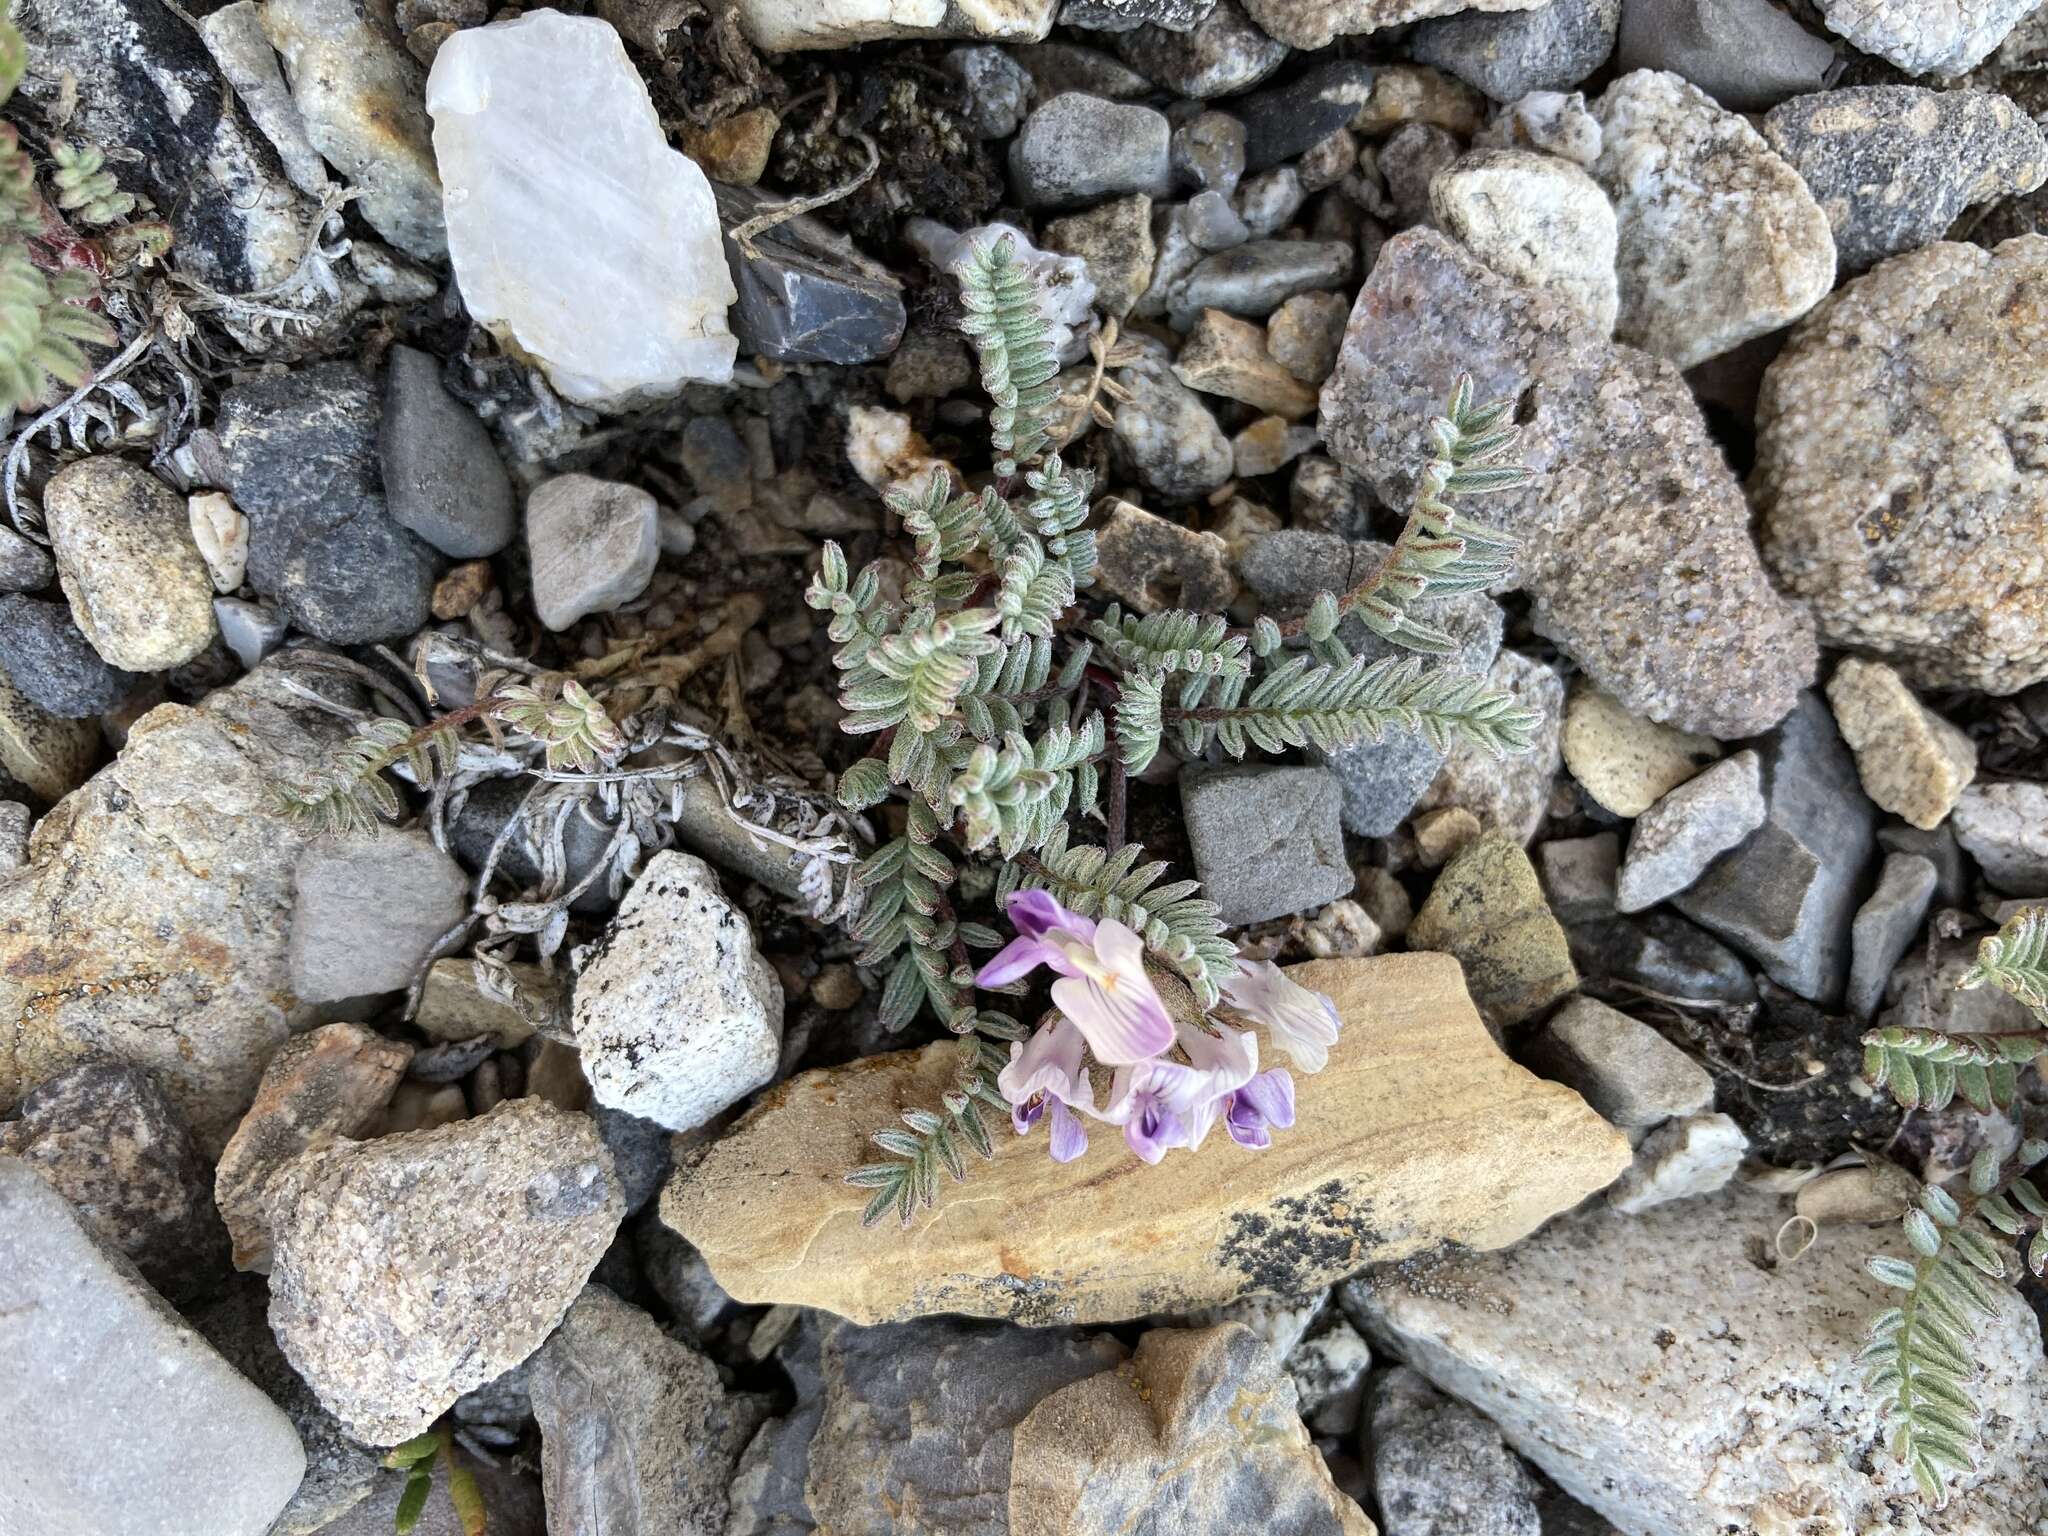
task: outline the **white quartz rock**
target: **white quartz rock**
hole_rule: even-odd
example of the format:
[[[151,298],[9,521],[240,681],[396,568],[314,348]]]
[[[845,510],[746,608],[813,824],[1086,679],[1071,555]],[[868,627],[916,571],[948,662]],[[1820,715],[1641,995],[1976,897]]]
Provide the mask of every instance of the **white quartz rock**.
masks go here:
[[[503,24],[458,31],[437,52],[427,86],[453,266],[473,318],[543,365],[553,386],[572,401],[617,409],[672,393],[687,382],[729,383],[736,349],[725,315],[737,295],[724,255],[716,205],[708,180],[694,162],[668,147],[644,83],[610,23],[542,9]]]

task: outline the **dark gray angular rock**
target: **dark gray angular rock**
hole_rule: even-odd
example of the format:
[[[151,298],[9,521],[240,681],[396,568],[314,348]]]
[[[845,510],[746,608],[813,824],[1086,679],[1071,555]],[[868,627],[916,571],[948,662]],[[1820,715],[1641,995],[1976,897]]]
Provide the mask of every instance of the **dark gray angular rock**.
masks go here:
[[[384,1478],[380,1454],[351,1439],[285,1359],[267,1320],[267,1285],[260,1276],[236,1275],[225,1294],[188,1315],[193,1327],[236,1369],[263,1391],[291,1422],[305,1451],[306,1471],[290,1501],[274,1524],[268,1536],[303,1536],[329,1531],[335,1522],[373,1493]]]
[[[728,234],[724,246],[739,296],[727,319],[744,350],[776,361],[856,364],[888,357],[900,343],[907,319],[900,283],[887,269],[855,248],[850,240],[816,219],[801,215],[753,237],[754,255],[745,254]],[[721,217],[728,230],[778,199],[756,189],[715,184]]]
[[[1626,981],[1663,995],[1734,1004],[1754,1003],[1757,993],[1755,982],[1740,957],[1703,929],[1668,911],[1654,911],[1631,918],[1569,925],[1567,934],[1575,964],[1585,976]]]
[[[1246,130],[1246,170],[1254,174],[1295,158],[1356,118],[1372,92],[1374,71],[1362,61],[1333,59],[1318,65],[1289,83],[1247,95],[1232,103],[1231,111],[1244,122]]]
[[[1854,761],[1821,695],[1809,691],[1760,747],[1768,804],[1765,822],[1743,845],[1718,860],[1673,903],[1685,914],[1757,961],[1779,984],[1802,997],[1826,1005],[1840,1000],[1852,956],[1850,932],[1874,846],[1876,811],[1863,792]]]
[[[657,1212],[650,1211],[641,1217],[634,1230],[635,1246],[645,1278],[675,1318],[676,1324],[689,1336],[703,1340],[740,1312],[740,1306],[718,1283],[702,1253],[659,1220]]]
[[[1012,1430],[1038,1403],[1056,1390],[1118,1366],[1125,1352],[1113,1340],[1064,1328],[1018,1329],[977,1322],[934,1319],[866,1328],[833,1323],[821,1338],[822,1417],[809,1447],[809,1511],[821,1530],[876,1533],[885,1528],[877,1513],[887,1509],[944,1510],[944,1527],[958,1531],[1006,1531],[1012,1484]]]
[[[1764,111],[1801,92],[1817,91],[1825,84],[1836,60],[1836,45],[1808,29],[1772,0],[1624,0],[1616,53],[1617,69],[1623,73],[1641,69],[1665,70],[1682,76],[1732,111]]]
[[[1272,73],[1289,55],[1289,47],[1271,38],[1249,19],[1238,0],[1219,0],[1207,17],[1191,31],[1181,33],[1147,25],[1117,38],[1119,57],[1154,84],[1183,97],[1207,101],[1245,91]]]
[[[1342,781],[1342,824],[1347,831],[1360,836],[1386,836],[1396,830],[1440,772],[1446,756],[1418,731],[1394,726],[1380,742],[1363,741],[1309,754],[1329,767]],[[1244,581],[1260,598],[1260,611],[1283,621],[1298,616],[1321,590],[1341,592],[1368,574],[1387,553],[1387,545],[1298,530],[1281,530],[1255,542],[1240,561]],[[1476,675],[1489,670],[1500,647],[1504,623],[1501,608],[1480,592],[1425,603],[1417,612],[1458,640],[1460,649],[1442,663]],[[1365,628],[1362,622],[1350,617],[1340,625],[1339,636],[1354,654],[1381,658],[1397,654],[1398,649]]]
[[[1847,1011],[1859,1019],[1868,1019],[1880,1005],[1893,970],[1921,930],[1940,877],[1933,861],[1915,854],[1889,853],[1884,859],[1876,889],[1855,915],[1852,925],[1852,961],[1846,998]]]
[[[1239,316],[1262,319],[1297,294],[1334,289],[1345,283],[1353,269],[1354,253],[1349,244],[1335,241],[1261,239],[1207,256],[1170,288],[1166,298],[1170,316],[1177,330],[1190,326],[1203,308],[1215,308]]]
[[[717,1366],[686,1344],[667,1336],[649,1315],[596,1284],[587,1286],[533,1360],[529,1373],[533,1411],[541,1429],[543,1489],[554,1536],[608,1536],[623,1531],[723,1533],[729,1508],[728,1488],[735,1465],[763,1416],[760,1398],[725,1392]]]
[[[289,628],[289,621],[277,609],[236,598],[216,598],[212,606],[222,641],[245,670],[252,670],[281,645]]]
[[[441,561],[427,545],[392,520],[385,501],[378,443],[381,409],[377,390],[353,363],[332,362],[251,381],[225,390],[214,434],[224,481],[251,525],[247,580],[258,592],[282,603],[300,629],[333,644],[351,644],[402,637],[425,625],[431,614],[431,591]]]
[[[213,1169],[193,1138],[186,1121],[148,1071],[106,1061],[75,1067],[40,1084],[22,1103],[18,1119],[0,1123],[0,1150],[23,1159],[70,1201],[80,1220],[97,1240],[127,1256],[158,1291],[174,1300],[186,1300],[214,1284],[228,1269],[228,1235],[212,1199]]]
[[[8,1319],[6,1388],[0,1392],[0,1439],[7,1446],[8,1475],[0,1481],[0,1531],[75,1536],[146,1531],[211,1536],[263,1536],[291,1498],[307,1463],[291,1421],[167,1306],[126,1261],[97,1243],[57,1191],[17,1158],[0,1159],[0,1318]]]
[[[1507,1446],[1498,1428],[1477,1411],[1436,1391],[1424,1377],[1406,1366],[1398,1366],[1376,1383],[1370,1410],[1369,1432],[1375,1485],[1384,1536],[1540,1536],[1537,1479]]]
[[[1409,44],[1414,58],[1458,77],[1500,103],[1513,103],[1533,91],[1569,91],[1594,72],[1614,51],[1624,0],[1550,0],[1534,9],[1503,12],[1466,11],[1425,20],[1417,26]]]
[[[127,697],[138,681],[136,675],[106,664],[77,628],[66,605],[15,594],[0,594],[0,667],[20,692],[51,715],[66,719],[78,719],[109,711]]]
[[[1788,100],[1771,111],[1761,124],[1767,142],[1799,173],[1830,220],[1842,273],[1857,272],[1893,255],[1940,240],[1959,215],[1974,204],[2033,191],[2048,177],[2048,135],[2008,98],[1990,91],[1937,91],[1903,84],[1818,92]]]
[[[1355,881],[1346,859],[1339,816],[1343,793],[1337,777],[1327,769],[1258,763],[1203,771],[1191,767],[1181,775],[1182,804],[1192,856],[1206,897],[1218,903],[1222,922],[1232,927],[1312,909],[1351,892]]]
[[[1163,197],[1171,190],[1170,127],[1164,115],[1148,107],[1109,100],[1079,92],[1065,92],[1033,110],[1009,148],[1009,170],[1013,193],[1027,208],[1067,208],[1130,191]]]
[[[385,378],[379,445],[383,487],[391,517],[448,557],[471,560],[496,554],[510,542],[517,528],[512,485],[486,428],[473,411],[450,396],[441,384],[439,360],[411,347],[396,344],[390,351]]]
[[[639,1211],[656,1195],[672,1167],[670,1134],[656,1123],[606,1105],[594,1103],[588,1108],[607,1150],[611,1153],[621,1188],[625,1214],[631,1216]]]
[[[48,550],[26,538],[10,527],[0,524],[0,592],[38,592],[55,580],[55,564]]]
[[[29,46],[29,70],[16,98],[54,112],[61,102],[66,137],[133,155],[109,155],[105,170],[125,187],[148,194],[171,224],[180,268],[226,293],[244,293],[289,279],[313,230],[313,205],[291,187],[273,150],[238,111],[195,27],[155,0],[66,0],[23,8],[17,18]]]
[[[1485,497],[1472,514],[1520,539],[1516,578],[1534,599],[1530,619],[1633,713],[1725,739],[1752,735],[1780,720],[1813,677],[1817,656],[1811,615],[1774,590],[1751,538],[1751,510],[1682,377],[1668,362],[1605,340],[1572,307],[1493,272],[1436,231],[1417,229],[1384,245],[1353,311],[1337,369],[1323,386],[1321,422],[1332,455],[1365,475],[1388,506],[1406,505],[1430,420],[1440,414],[1457,373],[1470,373],[1479,399],[1511,398],[1522,404],[1518,458],[1536,472],[1530,488]]]

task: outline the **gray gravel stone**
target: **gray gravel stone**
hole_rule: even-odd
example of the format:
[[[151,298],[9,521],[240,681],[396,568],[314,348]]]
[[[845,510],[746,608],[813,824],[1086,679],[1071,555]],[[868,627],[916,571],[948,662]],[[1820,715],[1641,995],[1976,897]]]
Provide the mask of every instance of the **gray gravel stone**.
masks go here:
[[[388,241],[425,262],[447,256],[447,235],[421,67],[404,46],[388,12],[359,8],[345,0],[264,0],[263,29],[281,57],[307,136],[325,159],[359,190],[361,215]]]
[[[1230,479],[1233,467],[1232,445],[1201,396],[1175,376],[1164,348],[1147,344],[1138,359],[1118,371],[1116,378],[1130,396],[1115,405],[1112,430],[1139,482],[1166,502],[1184,502],[1205,496]]]
[[[1859,1019],[1868,1019],[1881,1004],[1893,970],[1921,930],[1938,883],[1938,871],[1932,861],[1914,854],[1887,853],[1876,888],[1857,913],[1852,924],[1852,962],[1846,998],[1847,1011]]]
[[[1255,174],[1295,158],[1354,120],[1371,95],[1374,73],[1363,61],[1337,59],[1325,61],[1285,84],[1244,96],[1232,102],[1231,110],[1246,126],[1246,170]]]
[[[1729,111],[1764,111],[1794,95],[1821,89],[1834,64],[1837,46],[1805,28],[1773,0],[1624,0],[1615,62],[1622,73],[1641,69],[1671,71],[1696,85]]]
[[[385,378],[379,448],[383,485],[391,517],[447,556],[470,560],[495,554],[510,543],[517,529],[512,485],[487,430],[472,410],[454,399],[442,386],[438,358],[399,344],[390,349]]]
[[[1836,254],[1829,221],[1800,177],[1749,123],[1672,73],[1640,71],[1616,79],[1593,107],[1603,128],[1603,148],[1592,172],[1614,203],[1618,232],[1617,271],[1621,304],[1615,337],[1689,368],[1793,322],[1828,295],[1836,276]]]
[[[1339,816],[1342,795],[1338,777],[1324,768],[1250,764],[1206,771],[1185,770],[1181,778],[1182,803],[1193,860],[1207,898],[1218,903],[1225,926],[1239,926],[1318,907],[1352,891],[1354,880],[1346,859]]]
[[[215,431],[224,482],[250,526],[247,580],[259,594],[280,600],[299,628],[333,644],[352,644],[407,636],[429,621],[433,581],[441,563],[430,547],[392,520],[385,499],[377,446],[381,409],[378,391],[351,362],[331,362],[251,380],[224,390]]]
[[[2040,0],[1948,0],[1931,6],[1924,0],[1815,0],[1827,26],[1861,51],[1886,60],[1908,74],[1950,76],[1969,71],[1990,55],[2021,20],[2036,8]]]
[[[276,609],[237,598],[222,597],[213,599],[213,613],[222,641],[246,670],[253,670],[282,645],[289,628],[289,621]]]
[[[293,1495],[307,1462],[288,1418],[176,1315],[130,1266],[91,1237],[62,1195],[17,1158],[0,1157],[0,1325],[7,1361],[7,1386],[0,1394],[0,1436],[8,1448],[9,1475],[0,1482],[0,1529],[36,1536],[262,1536]]]
[[[1340,1315],[1334,1315],[1285,1355],[1285,1370],[1294,1383],[1302,1419],[1319,1435],[1348,1436],[1358,1427],[1366,1381],[1373,1359],[1369,1346],[1351,1323]]]
[[[1984,91],[1936,91],[1902,84],[1820,92],[1786,101],[1768,114],[1762,127],[1767,142],[1799,173],[1830,220],[1843,273],[1861,271],[1890,256],[1939,240],[1969,206],[2035,190],[2048,178],[2048,135],[2006,96]]]
[[[1547,901],[1561,923],[1568,924],[1616,917],[1619,839],[1615,832],[1603,832],[1579,838],[1547,840],[1536,848],[1536,864]]]
[[[1342,819],[1345,829],[1358,836],[1389,836],[1436,780],[1447,756],[1417,731],[1393,726],[1381,742],[1361,741],[1314,754],[1337,775],[1342,785]],[[1263,610],[1284,621],[1304,611],[1318,591],[1342,591],[1364,577],[1384,556],[1388,546],[1297,530],[1282,530],[1257,541],[1240,562],[1245,581],[1260,598]],[[1442,663],[1476,675],[1490,668],[1499,649],[1504,621],[1500,608],[1481,592],[1434,600],[1417,608],[1418,616],[1450,633],[1460,648]],[[1400,654],[1397,648],[1348,619],[1338,633],[1355,654],[1380,658]]]
[[[73,461],[51,478],[44,492],[44,512],[61,585],[77,626],[98,653],[112,666],[138,672],[165,671],[199,656],[213,636],[213,583],[191,533],[184,499],[143,467],[106,454]]]
[[[152,0],[78,0],[60,7],[25,9],[17,19],[29,47],[30,66],[16,105],[56,110],[71,141],[134,151],[135,160],[110,155],[105,168],[125,189],[147,193],[170,224],[179,268],[224,293],[244,294],[290,280],[313,231],[314,206],[292,188],[275,156],[228,93],[195,26]]]
[[[611,924],[582,960],[571,1016],[584,1071],[598,1101],[677,1131],[694,1129],[773,1078],[779,1062],[783,1029],[783,993],[775,972],[758,953],[746,916],[728,902],[713,870],[696,856],[671,850],[655,854],[631,888]]]
[[[293,989],[304,1002],[327,1002],[379,994],[406,988],[433,944],[469,911],[469,882],[461,867],[422,830],[381,829],[369,835],[328,836],[301,855],[296,868],[290,956]]]
[[[1406,505],[1428,421],[1441,412],[1457,371],[1473,375],[1478,398],[1527,398],[1534,415],[1522,428],[1517,457],[1536,472],[1530,489],[1487,496],[1473,514],[1521,539],[1516,578],[1533,598],[1532,620],[1630,711],[1715,736],[1747,737],[1780,720],[1812,678],[1817,655],[1808,614],[1775,592],[1749,539],[1750,509],[1682,378],[1668,363],[1602,340],[1568,307],[1498,275],[1439,233],[1418,230],[1394,237],[1381,252],[1354,312],[1337,370],[1323,387],[1321,422],[1333,456],[1362,473],[1387,505]]]
[[[348,725],[287,690],[286,679],[353,705],[360,699],[331,673],[294,667],[287,656],[210,695],[200,708],[161,705],[132,727],[120,756],[41,826],[30,865],[0,883],[0,1015],[16,1022],[0,1060],[0,1104],[11,1106],[36,1084],[83,1060],[122,1060],[153,1069],[209,1155],[216,1153],[248,1104],[265,1062],[290,1033],[318,1021],[292,991],[287,957],[292,867],[315,833],[276,814],[270,792],[279,780],[299,781],[347,735]],[[59,912],[93,942],[50,949],[50,912]]]
[[[1632,1216],[1668,1202],[1711,1194],[1725,1187],[1733,1178],[1749,1148],[1748,1138],[1730,1115],[1714,1113],[1674,1120],[1651,1132],[1639,1146],[1634,1164],[1607,1191],[1608,1202],[1616,1211]]]
[[[2019,896],[2048,895],[2048,786],[2026,780],[1995,783],[1973,783],[1964,790],[1951,814],[1951,825],[1960,847],[1976,861],[1990,885],[2007,894]]]
[[[1421,21],[1411,38],[1410,51],[1417,61],[1442,69],[1476,87],[1497,103],[1511,103],[1534,91],[1569,91],[1602,65],[1614,49],[1624,0],[1550,0],[1535,9],[1494,13],[1467,11]]]
[[[2048,391],[2048,352],[2035,345],[2021,317],[2048,280],[2048,239],[2015,238],[1992,250],[1945,240],[1892,258],[1842,288],[1793,333],[1764,376],[1757,408],[1757,458],[1749,483],[1772,572],[1789,594],[1810,604],[1823,636],[1838,647],[1888,661],[1912,686],[2012,692],[2048,675],[2048,578],[2011,565],[2010,549],[2033,546],[2048,526],[2048,459],[2011,447],[2036,431],[2032,402]]]
[[[1147,107],[1112,101],[1078,92],[1067,92],[1034,109],[1009,147],[1009,164],[1013,192],[1027,208],[1060,208],[1086,204],[1105,197],[1134,191],[1164,197],[1171,189],[1169,124],[1163,115]]]
[[[0,592],[36,592],[46,587],[55,577],[55,561],[44,547],[29,540],[10,527],[0,524]]]
[[[667,1336],[649,1315],[600,1285],[588,1285],[534,1358],[530,1370],[532,1406],[542,1437],[541,1471],[553,1536],[608,1536],[621,1531],[723,1532],[729,1509],[728,1490],[735,1464],[764,1415],[759,1398],[725,1392],[717,1366],[689,1346]]]
[[[1369,1421],[1372,1470],[1384,1536],[1540,1536],[1536,1479],[1507,1446],[1499,1430],[1477,1411],[1436,1391],[1417,1371],[1398,1365],[1375,1383]]]
[[[1874,846],[1875,809],[1863,793],[1854,762],[1819,694],[1809,692],[1760,749],[1768,804],[1764,825],[1737,849],[1721,858],[1674,902],[1679,910],[1754,958],[1781,985],[1809,1000],[1828,1005],[1840,999],[1851,956],[1850,929]]]
[[[113,709],[132,691],[138,679],[133,674],[109,665],[78,630],[66,605],[15,594],[0,594],[0,666],[17,689],[38,707],[61,719],[80,719]]]
[[[526,508],[526,533],[531,560],[534,604],[541,620],[550,630],[563,631],[588,614],[613,611],[642,594],[651,579],[659,556],[657,502],[647,491],[578,473],[553,476],[529,493]]]
[[[1243,92],[1275,71],[1288,58],[1289,47],[1272,39],[1249,19],[1238,0],[1218,0],[1208,17],[1185,34],[1146,25],[1116,39],[1119,57],[1155,85],[1183,97],[1209,101]]]
[[[79,1219],[96,1240],[128,1257],[157,1291],[183,1302],[216,1283],[227,1267],[227,1235],[212,1200],[212,1170],[181,1115],[148,1071],[105,1061],[72,1068],[42,1083],[23,1100],[18,1118],[0,1123],[0,1149],[34,1168],[70,1201]]]
[[[264,1392],[289,1419],[305,1451],[306,1474],[267,1536],[307,1536],[324,1531],[371,1494],[385,1477],[379,1454],[351,1439],[285,1359],[269,1326],[267,1285],[260,1277],[237,1276],[224,1295],[189,1314],[191,1323],[228,1362]],[[492,1506],[493,1521],[501,1511]]]
[[[1210,110],[1198,114],[1174,128],[1170,141],[1170,164],[1176,178],[1185,187],[1194,191],[1215,190],[1229,196],[1235,191],[1245,172],[1247,130],[1242,120],[1226,112]]]
[[[1523,1055],[1534,1069],[1577,1090],[1601,1116],[1624,1131],[1639,1134],[1667,1120],[1699,1113],[1713,1106],[1714,1080],[1704,1067],[1649,1026],[1589,996],[1567,1001]]]
[[[1009,45],[1002,50],[1022,66],[1030,78],[1030,94],[1043,101],[1067,91],[1078,91],[1115,100],[1141,99],[1155,94],[1154,82],[1099,49],[1056,41]]]
[[[1176,329],[1186,329],[1206,307],[1245,317],[1262,319],[1297,294],[1339,288],[1351,275],[1355,255],[1347,243],[1331,241],[1259,239],[1204,258],[1168,291],[1168,308]]]
[[[1690,887],[1714,858],[1734,847],[1764,822],[1766,811],[1761,779],[1761,762],[1754,751],[1742,751],[1716,763],[1668,793],[1635,821],[1617,883],[1617,906],[1624,913],[1638,912]]]
[[[961,83],[963,120],[977,139],[1006,139],[1014,134],[1029,109],[1031,77],[1010,52],[988,43],[954,48],[946,54],[940,66]]]
[[[1012,1483],[1012,1429],[1035,1405],[1056,1390],[1117,1366],[1124,1352],[1113,1340],[1059,1328],[1020,1330],[974,1322],[934,1319],[866,1329],[833,1322],[824,1329],[821,1353],[822,1416],[809,1447],[810,1514],[822,1530],[879,1532],[878,1512],[890,1508],[945,1509],[956,1529],[1006,1530]],[[873,1429],[880,1424],[898,1425],[897,1432],[878,1439]]]
[[[393,1445],[423,1430],[462,1394],[495,1378],[532,1354],[566,1313],[617,1230],[623,1212],[611,1161],[591,1120],[530,1097],[507,1101],[483,1116],[432,1129],[316,1148],[282,1171],[270,1186],[272,1324],[287,1357],[349,1433],[370,1445]]]

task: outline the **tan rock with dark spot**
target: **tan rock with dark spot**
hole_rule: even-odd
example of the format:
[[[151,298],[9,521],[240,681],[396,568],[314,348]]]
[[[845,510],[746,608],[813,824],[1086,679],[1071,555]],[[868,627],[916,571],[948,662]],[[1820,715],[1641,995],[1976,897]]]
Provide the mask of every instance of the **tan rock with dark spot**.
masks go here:
[[[413,1049],[359,1024],[339,1022],[293,1038],[270,1059],[252,1104],[216,1164],[214,1198],[233,1242],[233,1262],[239,1270],[269,1273],[272,1247],[264,1204],[270,1179],[302,1153],[341,1138],[361,1138],[377,1124],[411,1060]]]
[[[773,1089],[743,1122],[674,1175],[662,1198],[661,1218],[701,1250],[722,1287],[740,1301],[818,1306],[865,1324],[947,1311],[1035,1323],[1096,1322],[1220,1304],[1254,1292],[1298,1294],[1367,1265],[1451,1243],[1482,1250],[1513,1242],[1619,1174],[1629,1161],[1628,1143],[1567,1088],[1537,1079],[1494,1046],[1448,956],[1413,954],[1299,964],[1289,974],[1332,997],[1347,1026],[1323,1073],[1297,1078],[1297,1124],[1256,1153],[1220,1136],[1153,1169],[1134,1157],[1110,1127],[1093,1126],[1087,1154],[1066,1165],[1051,1163],[1043,1140],[995,1127],[996,1153],[904,1233],[879,1236],[858,1225],[867,1192],[843,1183],[845,1169],[874,1158],[866,1136],[952,1087],[958,1057],[948,1043],[804,1074]]]

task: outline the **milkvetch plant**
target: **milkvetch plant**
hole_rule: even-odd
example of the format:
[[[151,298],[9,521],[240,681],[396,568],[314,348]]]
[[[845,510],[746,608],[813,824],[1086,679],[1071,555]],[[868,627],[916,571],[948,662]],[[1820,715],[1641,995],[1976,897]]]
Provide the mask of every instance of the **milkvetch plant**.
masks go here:
[[[1006,1114],[1019,1134],[1046,1125],[1051,1156],[1067,1161],[1087,1149],[1090,1122],[1114,1129],[1147,1162],[1222,1134],[1244,1148],[1262,1148],[1294,1122],[1296,1085],[1290,1068],[1260,1061],[1258,1026],[1304,1075],[1322,1069],[1338,1033],[1334,1007],[1270,966],[1243,961],[1209,901],[1124,837],[1126,783],[1168,752],[1187,760],[1379,739],[1395,726],[1501,753],[1528,749],[1537,719],[1483,679],[1427,662],[1456,648],[1418,605],[1494,585],[1511,571],[1513,542],[1455,512],[1451,498],[1521,486],[1527,472],[1505,461],[1516,439],[1505,402],[1479,406],[1462,378],[1433,424],[1406,526],[1378,568],[1348,591],[1321,593],[1301,617],[1234,629],[1225,615],[1174,610],[1139,615],[1093,602],[1092,478],[1055,447],[1057,365],[1037,288],[1005,237],[975,252],[961,278],[966,331],[979,352],[994,458],[985,482],[971,487],[941,464],[887,494],[911,545],[909,581],[892,597],[875,567],[854,571],[838,545],[827,542],[805,600],[828,615],[848,732],[871,745],[839,778],[838,795],[849,813],[901,801],[901,829],[856,868],[866,905],[854,929],[864,964],[886,975],[880,1012],[893,1029],[927,1010],[963,1040],[955,1089],[872,1136],[887,1158],[851,1171],[849,1181],[874,1191],[864,1216],[909,1218],[936,1198],[940,1171],[964,1179],[968,1154],[993,1155],[986,1113]],[[991,862],[1014,939],[957,910],[962,867]],[[1052,1013],[1031,1032],[982,994],[1017,990],[1038,970],[1051,973]],[[1414,655],[1377,660],[1355,655],[1338,632],[1348,618]]]

